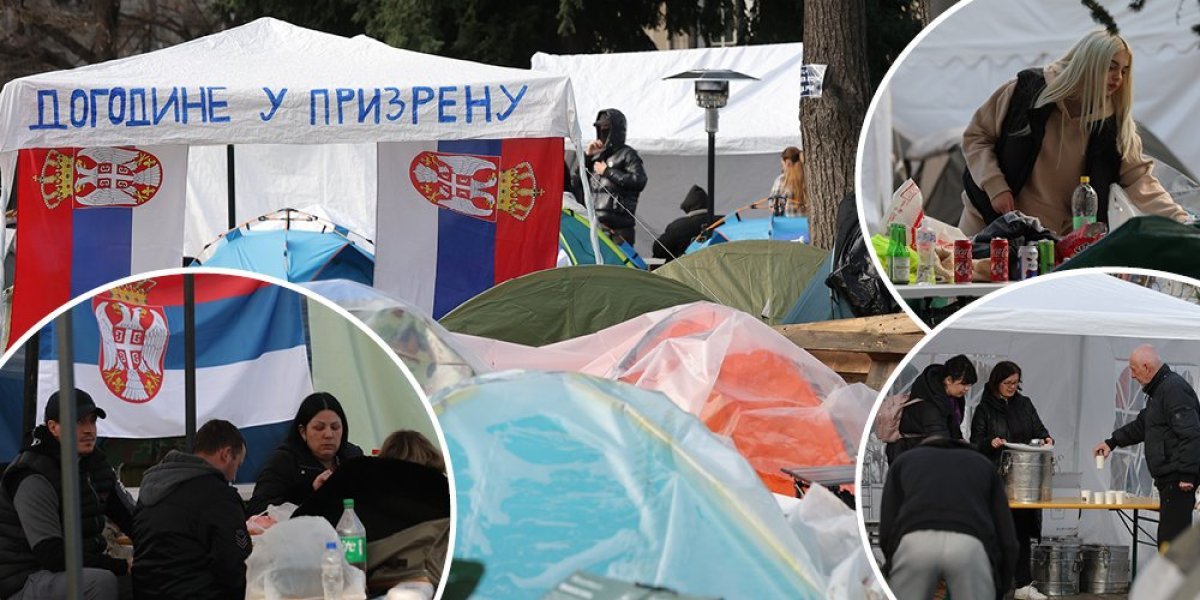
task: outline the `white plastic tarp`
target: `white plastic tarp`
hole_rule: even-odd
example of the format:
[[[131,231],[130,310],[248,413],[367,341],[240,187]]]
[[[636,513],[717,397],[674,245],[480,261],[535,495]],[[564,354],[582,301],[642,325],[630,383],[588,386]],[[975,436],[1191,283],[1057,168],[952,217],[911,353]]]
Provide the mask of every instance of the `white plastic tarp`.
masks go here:
[[[786,146],[801,146],[799,115],[802,43],[781,44],[586,55],[552,55],[539,52],[532,57],[532,69],[570,76],[577,104],[580,128],[586,141],[594,136],[593,122],[600,109],[617,108],[628,118],[627,143],[639,152],[645,163],[649,181],[639,203],[637,216],[657,236],[669,222],[683,215],[678,207],[693,184],[707,187],[707,135],[705,131],[705,110],[696,105],[693,80],[666,80],[662,78],[695,69],[730,69],[759,79],[731,81],[728,105],[720,110],[716,139],[716,212],[726,213],[766,196],[780,170],[779,155]],[[639,227],[636,248],[643,256],[650,256],[654,236]]]
[[[240,27],[149,53],[68,70],[33,75],[8,82],[0,95],[0,163],[4,189],[10,191],[18,148],[167,144],[222,147],[193,152],[189,165],[188,253],[192,253],[227,229],[225,144],[237,144],[238,219],[243,220],[286,207],[328,202],[350,219],[345,224],[375,236],[375,143],[448,139],[481,139],[570,136],[576,120],[567,76],[481,64],[398,49],[361,35],[351,39],[301,28],[265,17]]]
[[[1001,85],[1023,69],[1048,64],[1065,53],[1086,32],[1097,27],[1088,9],[1078,2],[1033,0],[978,0],[961,3],[935,27],[926,31],[918,44],[895,66],[884,90],[891,95],[891,119],[897,131],[914,140],[939,131],[967,125],[976,109]],[[1126,0],[1099,0],[1115,20],[1133,50],[1134,117],[1156,135],[1194,172],[1200,167],[1200,137],[1195,135],[1195,115],[1200,113],[1200,97],[1193,74],[1200,73],[1200,38],[1190,28],[1200,22],[1200,7],[1195,3],[1150,2],[1140,11],[1133,11]],[[864,153],[864,180],[870,171],[891,167]],[[891,191],[885,194],[867,198],[879,215]]]
[[[1080,473],[1082,490],[1125,490],[1135,495],[1150,496],[1152,489],[1141,445],[1118,450],[1101,471],[1095,468],[1090,451],[1119,425],[1131,420],[1146,403],[1140,386],[1129,374],[1127,363],[1131,350],[1144,343],[1154,344],[1167,364],[1195,386],[1200,379],[1200,307],[1101,273],[1069,273],[978,301],[919,351],[910,365],[918,369],[961,353],[973,358],[980,378],[968,397],[968,409],[963,428],[969,438],[970,420],[992,367],[1001,360],[1015,361],[1022,369],[1022,393],[1031,398],[1055,442],[1057,495],[1074,494],[1076,490],[1063,488],[1067,473]],[[1076,511],[1044,511],[1044,531],[1060,534],[1078,532],[1085,542],[1130,545],[1131,537],[1115,516],[1105,511],[1084,510],[1076,523]]]

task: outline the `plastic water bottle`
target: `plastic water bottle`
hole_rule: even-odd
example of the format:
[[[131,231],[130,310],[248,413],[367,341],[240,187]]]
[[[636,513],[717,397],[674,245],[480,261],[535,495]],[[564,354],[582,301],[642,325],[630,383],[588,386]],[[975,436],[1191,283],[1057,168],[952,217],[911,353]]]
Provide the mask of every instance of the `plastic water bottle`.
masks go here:
[[[365,529],[362,523],[357,517],[354,511],[354,499],[343,499],[344,511],[337,524],[336,531],[345,549],[345,560],[352,566],[359,568],[365,573],[367,565],[366,540]]]
[[[938,261],[936,252],[937,238],[937,231],[926,221],[916,233],[916,247],[919,261],[916,279],[916,285],[932,285],[936,283],[936,265]]]
[[[1081,175],[1079,185],[1072,194],[1072,199],[1073,229],[1078,230],[1087,224],[1097,222],[1098,200],[1097,192],[1090,186],[1090,177]]]
[[[322,587],[324,600],[340,600],[343,588],[342,565],[342,555],[338,550],[337,542],[327,542],[322,557]]]

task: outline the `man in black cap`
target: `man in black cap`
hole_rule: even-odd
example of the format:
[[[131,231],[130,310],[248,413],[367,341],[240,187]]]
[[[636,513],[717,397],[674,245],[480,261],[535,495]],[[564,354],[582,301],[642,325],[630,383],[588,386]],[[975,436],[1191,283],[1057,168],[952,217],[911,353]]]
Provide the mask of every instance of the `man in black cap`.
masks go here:
[[[28,441],[0,478],[0,598],[11,600],[59,599],[66,597],[65,546],[63,526],[60,403],[60,393],[54,392],[45,407],[45,423],[36,427]],[[97,407],[90,395],[77,388],[74,393],[77,419],[76,441],[80,461],[74,468],[79,474],[83,576],[81,584],[83,599],[118,599],[118,576],[128,575],[131,560],[109,557],[105,552],[107,545],[103,535],[107,515],[125,532],[132,531],[132,499],[120,484],[102,453],[96,449],[97,419],[106,417],[105,411]]]
[[[624,240],[634,245],[636,227],[635,214],[640,194],[647,184],[647,177],[642,160],[636,150],[626,144],[626,117],[617,109],[606,109],[599,111],[594,125],[597,137],[585,148],[585,163],[590,179],[589,185],[594,197],[597,218],[617,244]],[[572,189],[576,191],[577,200],[583,201],[581,181],[573,170],[572,177]]]

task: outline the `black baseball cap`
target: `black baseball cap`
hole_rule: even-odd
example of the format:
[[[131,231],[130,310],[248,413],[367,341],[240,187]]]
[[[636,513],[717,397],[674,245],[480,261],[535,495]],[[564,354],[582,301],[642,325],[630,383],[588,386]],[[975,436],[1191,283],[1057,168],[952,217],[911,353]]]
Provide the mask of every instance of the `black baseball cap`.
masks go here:
[[[98,418],[106,418],[106,412],[102,409],[96,406],[93,399],[88,393],[77,388],[75,389],[76,407],[76,415],[77,419],[85,416],[90,413],[95,413]],[[59,421],[60,409],[60,392],[57,391],[51,394],[46,404],[44,417],[46,421],[52,420]]]

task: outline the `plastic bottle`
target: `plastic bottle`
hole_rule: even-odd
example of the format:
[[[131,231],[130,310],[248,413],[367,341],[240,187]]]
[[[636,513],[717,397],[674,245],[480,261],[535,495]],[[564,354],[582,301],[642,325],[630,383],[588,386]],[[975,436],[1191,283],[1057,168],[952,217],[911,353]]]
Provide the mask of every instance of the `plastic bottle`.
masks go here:
[[[937,233],[929,223],[925,222],[916,234],[916,247],[919,262],[916,277],[916,285],[932,285],[936,283],[936,265],[938,261],[936,251],[936,247],[938,238]]]
[[[343,586],[342,567],[342,555],[338,550],[337,542],[326,542],[324,554],[322,556],[322,587],[324,600],[339,600],[342,595]]]
[[[1073,191],[1071,204],[1073,217],[1073,229],[1078,230],[1087,224],[1097,222],[1098,200],[1097,192],[1090,186],[1090,177],[1081,175],[1079,186]]]
[[[886,259],[888,276],[892,283],[898,285],[907,285],[909,281],[909,260],[906,225],[900,223],[892,223],[889,230],[890,234],[890,240]]]
[[[345,549],[345,559],[350,565],[361,569],[365,573],[367,564],[365,528],[354,512],[354,499],[343,499],[344,511],[337,524],[336,531]]]

